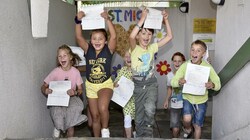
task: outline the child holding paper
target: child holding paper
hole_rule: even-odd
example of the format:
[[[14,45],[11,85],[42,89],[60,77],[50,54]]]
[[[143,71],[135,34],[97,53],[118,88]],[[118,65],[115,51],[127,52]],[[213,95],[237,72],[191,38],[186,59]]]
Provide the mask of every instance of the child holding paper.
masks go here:
[[[143,25],[148,13],[148,9],[144,8],[141,14],[141,18],[133,29],[130,35],[131,57],[131,65],[133,76],[133,80],[135,84],[134,94],[135,100],[135,106],[136,114],[135,112],[136,137],[153,137],[154,116],[156,109],[156,103],[158,96],[158,86],[156,77],[154,74],[154,53],[158,52],[158,48],[163,46],[167,44],[172,38],[172,32],[168,20],[168,13],[164,10],[162,11],[163,19],[167,31],[167,35],[163,39],[158,42],[150,44],[154,31],[153,29],[144,28]]]
[[[172,137],[174,138],[178,138],[180,131],[180,129],[182,125],[181,120],[183,104],[182,91],[182,89],[180,88],[172,88],[171,84],[171,80],[174,76],[176,72],[179,68],[181,65],[181,64],[185,62],[185,57],[182,53],[178,52],[174,53],[171,59],[172,61],[173,67],[173,71],[167,74],[167,94],[163,107],[166,109],[170,108],[170,128],[172,132]]]
[[[211,89],[217,91],[221,88],[221,86],[220,79],[215,71],[212,66],[202,59],[206,53],[207,48],[206,44],[202,41],[200,40],[196,40],[191,44],[190,55],[191,59],[182,64],[180,68],[177,71],[171,82],[172,87],[176,88],[182,86],[187,82],[184,78],[186,72],[187,64],[190,63],[197,65],[208,67],[210,68],[210,72],[208,82],[203,84],[206,88],[205,94],[203,95],[196,95],[185,93],[183,93],[183,126],[184,136],[182,137],[186,138],[190,137],[191,131],[192,133],[192,129],[191,120],[194,128],[194,138],[196,139],[200,139],[201,137],[201,128],[203,125],[204,119],[206,112],[208,96],[208,90],[206,89]]]
[[[135,110],[134,97],[132,96],[130,100],[128,102],[124,107],[123,109],[124,119],[124,125],[126,136],[127,138],[131,138],[132,134],[132,120],[134,120],[135,116]],[[120,85],[117,83],[120,79],[122,75],[123,76],[127,78],[132,80],[131,62],[131,59],[130,54],[128,49],[123,55],[124,65],[118,73],[118,74],[114,82],[114,86],[117,87]]]
[[[114,26],[108,16],[108,13],[105,11],[100,14],[105,20],[109,30],[110,36],[108,40],[106,29],[96,29],[91,31],[89,44],[86,39],[82,35],[81,19],[86,16],[84,12],[80,11],[75,18],[75,23],[76,39],[78,44],[84,51],[84,55],[86,59],[86,83],[85,81],[86,89],[86,94],[88,98],[88,103],[91,115],[92,121],[92,126],[94,137],[100,137],[100,133],[102,137],[110,137],[110,133],[108,128],[109,118],[109,109],[108,109],[111,98],[113,94],[113,82],[111,78],[111,63],[113,54],[115,50],[116,44],[116,34]]]
[[[41,88],[42,93],[46,96],[48,96],[48,94],[53,94],[53,90],[49,88],[49,83],[52,81],[62,81],[67,80],[71,81],[71,89],[68,90],[67,93],[70,96],[69,103],[68,107],[55,106],[51,106],[49,107],[51,115],[52,120],[55,126],[53,133],[53,137],[55,138],[59,138],[60,136],[60,131],[64,131],[63,132],[67,131],[67,137],[73,137],[74,135],[74,126],[79,125],[84,122],[87,121],[87,117],[84,115],[82,115],[83,108],[84,108],[82,100],[78,97],[83,93],[82,86],[82,82],[83,84],[82,78],[79,71],[74,67],[73,66],[81,59],[78,55],[73,53],[71,49],[67,45],[63,45],[58,48],[57,55],[57,63],[58,67],[57,67],[52,71],[50,73],[45,79],[43,84]]]

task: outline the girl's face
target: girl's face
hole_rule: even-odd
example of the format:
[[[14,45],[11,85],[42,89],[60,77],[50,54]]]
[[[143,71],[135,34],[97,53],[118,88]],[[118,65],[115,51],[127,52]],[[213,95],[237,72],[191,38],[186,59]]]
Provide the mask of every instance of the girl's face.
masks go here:
[[[60,49],[59,51],[58,49],[58,56],[57,56],[59,64],[60,64],[63,70],[69,70],[71,68],[71,64],[72,56],[68,54],[70,53],[68,51],[64,49]]]
[[[137,36],[138,41],[140,46],[145,47],[147,47],[151,41],[153,35],[152,32],[151,32],[147,29],[142,29]]]
[[[203,56],[204,56],[206,51],[204,47],[199,44],[193,44],[191,47],[190,54],[191,58],[191,62],[194,64],[198,64],[199,65],[202,61]]]
[[[105,35],[104,37],[103,33],[99,32],[93,32],[91,38],[91,43],[94,47],[96,51],[101,51],[103,48],[106,42]]]
[[[131,65],[131,56],[129,52],[127,51],[125,54],[123,60],[124,58],[125,65],[130,67]]]
[[[176,54],[173,58],[173,65],[175,70],[178,70],[181,65],[181,63],[182,65],[184,61],[183,60],[181,56],[177,55]]]

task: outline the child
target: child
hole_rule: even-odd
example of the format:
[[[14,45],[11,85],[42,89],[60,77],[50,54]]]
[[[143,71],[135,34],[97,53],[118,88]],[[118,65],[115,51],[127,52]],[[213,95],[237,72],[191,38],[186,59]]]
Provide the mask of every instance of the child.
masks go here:
[[[134,120],[135,116],[135,110],[134,97],[132,96],[130,100],[128,102],[124,107],[123,109],[124,119],[124,125],[126,136],[127,138],[131,138],[132,132],[132,120]],[[130,54],[128,49],[123,55],[124,65],[118,73],[118,76],[116,78],[114,82],[114,86],[117,87],[120,85],[117,83],[120,79],[122,75],[123,76],[127,78],[132,80],[131,62],[131,59]]]
[[[142,10],[141,17],[137,24],[133,29],[130,35],[131,57],[131,65],[133,76],[133,80],[135,84],[134,94],[135,100],[136,116],[135,120],[136,130],[136,137],[153,137],[154,115],[155,115],[158,90],[157,85],[158,87],[157,80],[154,74],[154,55],[158,50],[158,48],[163,46],[167,44],[172,38],[172,32],[168,20],[168,13],[164,10],[162,11],[163,19],[165,23],[167,34],[163,39],[156,43],[150,44],[153,34],[154,29],[149,29],[142,27],[147,15],[148,11],[146,8]],[[135,43],[138,41],[138,45]]]
[[[82,78],[79,71],[74,67],[73,66],[81,59],[78,55],[73,53],[70,48],[66,45],[63,45],[58,48],[57,55],[57,59],[58,67],[56,68],[45,78],[44,83],[41,87],[41,89],[42,93],[46,96],[49,94],[53,94],[53,93],[52,89],[49,89],[49,83],[52,81],[60,81],[67,80],[71,81],[71,89],[68,90],[67,93],[70,96],[69,105],[68,107],[55,106],[51,106],[49,107],[52,119],[55,126],[53,137],[58,138],[60,135],[60,131],[67,131],[67,137],[73,137],[74,135],[74,126],[78,125],[82,123],[88,119],[85,115],[81,115],[83,108],[84,108],[82,100],[78,96],[82,94],[82,82],[83,84]]]
[[[181,65],[181,64],[185,62],[185,57],[182,53],[178,52],[174,53],[171,60],[172,60],[173,66],[173,72],[170,72],[167,76],[167,96],[163,106],[166,109],[170,107],[170,124],[170,128],[172,131],[172,137],[174,138],[178,138],[180,132],[181,122],[181,117],[183,105],[183,102],[181,90],[180,88],[174,88],[174,90],[171,86],[171,80],[174,76],[176,72],[179,68]],[[169,105],[169,100],[170,102],[170,106]]]
[[[116,34],[115,29],[105,10],[101,15],[105,20],[107,24],[110,33],[110,37],[108,43],[107,32],[103,29],[96,29],[91,32],[91,39],[89,44],[86,39],[82,36],[81,19],[85,17],[85,12],[79,11],[75,19],[76,23],[75,29],[76,31],[76,39],[78,44],[84,51],[84,55],[86,59],[86,94],[88,98],[88,103],[91,115],[92,121],[92,126],[94,137],[100,137],[100,132],[102,137],[110,137],[110,133],[108,128],[109,118],[109,111],[108,109],[111,98],[113,94],[113,82],[111,78],[111,63],[113,54],[115,50],[116,44]]]
[[[191,121],[191,119],[193,124],[194,130],[194,138],[196,139],[200,139],[201,135],[201,128],[203,125],[205,115],[207,106],[208,95],[208,91],[206,90],[206,91],[205,95],[195,95],[184,93],[183,94],[183,112],[184,138],[186,138],[190,136],[192,130]],[[209,67],[210,69],[209,79],[207,83],[205,83],[205,85],[206,89],[210,89],[217,91],[221,88],[220,78],[218,76],[212,66],[203,60],[202,59],[206,53],[207,48],[205,43],[199,40],[195,40],[191,45],[190,54],[191,59],[182,64],[181,66],[177,71],[171,82],[172,87],[179,87],[186,83],[186,80],[184,79],[187,65],[189,63]]]

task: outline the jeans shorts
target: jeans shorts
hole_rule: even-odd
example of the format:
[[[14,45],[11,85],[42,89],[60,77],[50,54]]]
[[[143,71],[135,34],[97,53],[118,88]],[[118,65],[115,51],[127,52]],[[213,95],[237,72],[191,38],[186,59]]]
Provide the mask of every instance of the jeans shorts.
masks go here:
[[[191,114],[192,116],[192,123],[197,125],[201,127],[203,126],[205,116],[207,107],[207,102],[200,104],[192,104],[187,100],[184,99],[183,102],[183,115],[186,115]]]
[[[170,111],[170,126],[171,130],[173,128],[180,128],[182,124],[181,122],[182,118],[182,108],[177,109],[173,108],[171,108]]]

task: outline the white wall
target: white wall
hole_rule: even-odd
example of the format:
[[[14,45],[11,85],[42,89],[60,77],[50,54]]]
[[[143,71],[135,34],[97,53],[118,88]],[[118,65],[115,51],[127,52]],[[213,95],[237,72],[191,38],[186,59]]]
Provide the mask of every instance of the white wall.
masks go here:
[[[249,90],[250,76],[249,74],[250,66],[248,63],[242,70],[238,73],[224,86],[219,94],[213,98],[213,115],[212,138],[215,139],[224,139],[222,140],[234,139],[247,140],[250,136],[250,108],[249,110],[250,102]],[[219,71],[221,70],[239,49],[250,36],[250,1],[244,0],[244,5],[240,5],[238,0],[226,0],[225,5],[217,7],[217,29],[215,59],[215,67]]]
[[[1,9],[0,16],[0,35],[1,33],[0,42],[0,67],[1,65],[0,74],[1,75],[0,82],[0,107],[1,105],[0,114],[0,139],[9,138],[28,138],[51,137],[52,131],[52,123],[49,114],[49,112],[45,105],[46,103],[46,98],[40,93],[40,87],[45,77],[56,65],[56,49],[61,45],[65,43],[68,44],[75,44],[74,30],[74,23],[73,21],[75,13],[75,7],[65,3],[60,0],[50,0],[48,34],[48,38],[37,39],[33,39],[31,33],[31,23],[28,4],[29,0],[1,0],[0,9]]]

